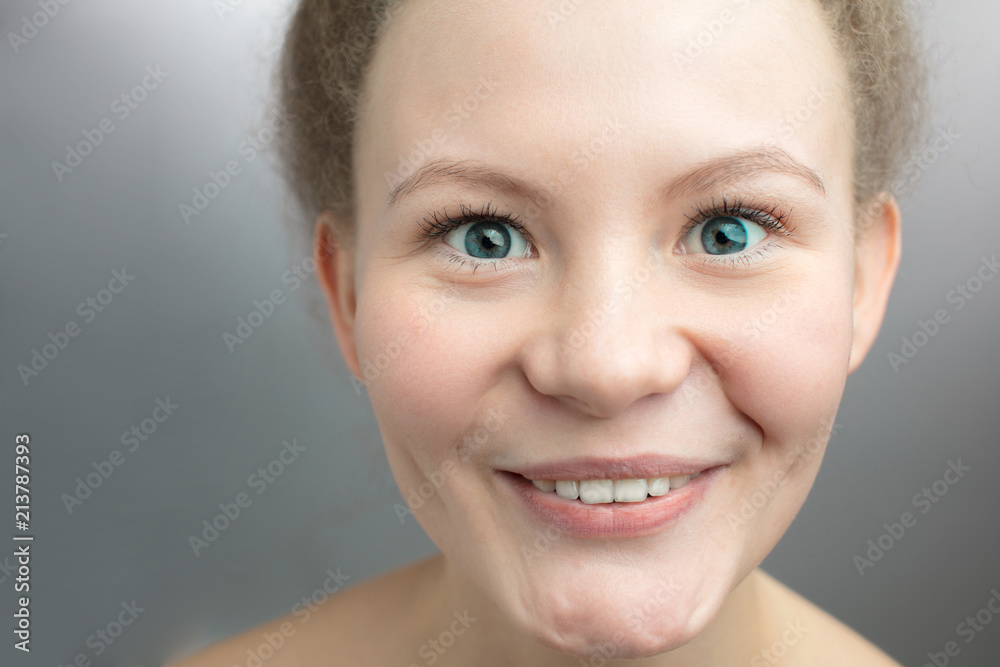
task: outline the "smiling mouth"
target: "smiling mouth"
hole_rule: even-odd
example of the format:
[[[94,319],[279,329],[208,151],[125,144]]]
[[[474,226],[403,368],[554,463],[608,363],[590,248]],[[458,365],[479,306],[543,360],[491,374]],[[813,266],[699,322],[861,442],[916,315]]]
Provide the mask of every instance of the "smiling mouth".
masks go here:
[[[582,538],[632,538],[656,534],[676,523],[700,504],[727,468],[727,464],[684,463],[637,465],[633,462],[628,467],[605,464],[601,471],[592,466],[563,464],[538,466],[537,470],[518,472],[496,469],[497,476],[515,504],[546,524],[555,526],[558,530]],[[658,476],[641,478],[620,474],[627,469],[634,475],[660,472]],[[589,479],[565,479],[578,475]],[[610,475],[600,479],[596,475]]]
[[[699,477],[700,472],[688,475],[631,479],[545,480],[529,480],[538,490],[548,493],[554,493],[561,498],[569,500],[578,500],[584,504],[632,503],[641,502],[651,496],[656,497],[667,495],[671,490],[683,488],[690,480]]]

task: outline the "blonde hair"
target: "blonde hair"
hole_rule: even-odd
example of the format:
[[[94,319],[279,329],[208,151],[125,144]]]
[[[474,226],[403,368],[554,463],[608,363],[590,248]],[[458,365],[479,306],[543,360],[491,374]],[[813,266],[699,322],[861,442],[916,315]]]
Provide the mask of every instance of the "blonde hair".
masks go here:
[[[352,170],[353,136],[365,74],[380,36],[400,9],[400,0],[301,0],[292,18],[279,63],[279,110],[287,120],[279,134],[279,150],[285,178],[310,229],[322,211],[335,213],[339,241],[353,248],[355,237],[354,177]],[[925,71],[912,14],[919,0],[815,0],[821,5],[849,73],[855,134],[854,197],[857,208],[889,190],[906,157],[922,137],[925,120]]]

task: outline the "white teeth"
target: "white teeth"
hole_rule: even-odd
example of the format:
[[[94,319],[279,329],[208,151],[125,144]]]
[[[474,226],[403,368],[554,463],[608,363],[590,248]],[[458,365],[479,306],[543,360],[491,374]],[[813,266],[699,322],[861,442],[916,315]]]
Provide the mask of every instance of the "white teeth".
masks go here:
[[[646,499],[647,495],[647,483],[645,479],[623,479],[614,481],[614,500],[617,502],[638,502]]]
[[[580,500],[586,504],[609,503],[614,500],[614,484],[612,480],[581,480],[579,486]]]
[[[669,477],[661,477],[659,478],[651,478],[647,480],[648,494],[652,496],[661,496],[666,494],[670,488]]]
[[[575,480],[566,481],[560,480],[555,482],[555,491],[559,497],[567,499],[576,499],[580,496],[579,489],[579,483]]]
[[[597,480],[532,480],[532,485],[546,493],[555,491],[559,497],[570,500],[578,499],[587,504],[596,504],[616,502],[639,502],[646,499],[647,495],[656,497],[666,495],[671,489],[679,489],[700,475],[700,472],[692,474],[643,479]]]

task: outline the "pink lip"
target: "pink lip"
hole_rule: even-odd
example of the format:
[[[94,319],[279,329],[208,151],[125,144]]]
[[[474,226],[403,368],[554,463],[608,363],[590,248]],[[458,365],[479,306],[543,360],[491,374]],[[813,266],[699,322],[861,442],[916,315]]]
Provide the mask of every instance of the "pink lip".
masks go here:
[[[719,465],[717,461],[672,458],[660,456],[648,455],[613,459],[594,456],[585,456],[558,461],[531,465],[507,470],[523,476],[530,480],[560,480],[629,479],[664,477],[697,473]]]
[[[553,492],[543,492],[535,487],[529,479],[582,479],[573,475],[546,476],[550,471],[538,477],[527,478],[509,471],[496,471],[501,482],[526,509],[544,522],[553,525],[559,530],[578,537],[589,538],[639,537],[653,534],[676,522],[698,504],[718,476],[728,466],[718,465],[701,469],[701,474],[680,488],[658,497],[648,497],[644,501],[633,503],[584,504],[578,500],[563,499]],[[582,471],[578,468],[571,468],[578,474]],[[605,468],[604,479],[610,479]]]

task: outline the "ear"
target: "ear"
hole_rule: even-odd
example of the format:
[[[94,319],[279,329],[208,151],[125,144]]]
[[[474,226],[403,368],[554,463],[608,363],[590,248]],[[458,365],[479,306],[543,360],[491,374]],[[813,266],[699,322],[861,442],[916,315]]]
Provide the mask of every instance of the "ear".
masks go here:
[[[314,231],[314,258],[316,262],[318,280],[324,292],[333,327],[340,349],[348,368],[357,378],[362,377],[355,344],[355,329],[356,297],[354,273],[354,252],[335,234],[338,227],[332,214],[325,212],[317,220]]]
[[[848,373],[853,373],[867,355],[880,329],[901,256],[901,217],[897,202],[891,194],[885,193],[874,199],[858,222],[860,227],[855,243],[855,273],[853,319],[853,338]]]

